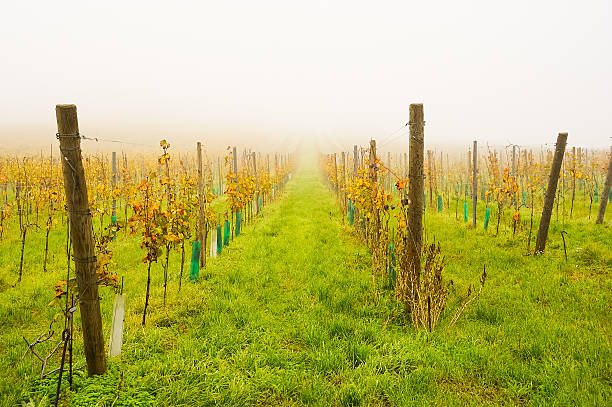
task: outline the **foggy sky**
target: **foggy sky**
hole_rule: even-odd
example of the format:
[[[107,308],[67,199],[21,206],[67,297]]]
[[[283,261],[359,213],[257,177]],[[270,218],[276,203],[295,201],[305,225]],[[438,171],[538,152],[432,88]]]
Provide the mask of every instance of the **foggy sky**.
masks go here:
[[[233,143],[262,150],[291,148],[301,142],[324,149],[339,149],[377,139],[384,149],[405,149],[409,103],[424,103],[426,145],[448,143],[467,147],[471,140],[497,145],[554,142],[557,132],[569,131],[568,145],[607,147],[612,133],[612,1],[606,0],[562,1],[558,0],[478,1],[354,1],[114,1],[4,2],[0,7],[0,135],[3,151],[12,148],[36,148],[53,143],[56,130],[54,106],[59,103],[77,103],[81,132],[92,137],[131,141],[155,146],[162,137],[180,146],[193,146],[198,139],[213,149]]]

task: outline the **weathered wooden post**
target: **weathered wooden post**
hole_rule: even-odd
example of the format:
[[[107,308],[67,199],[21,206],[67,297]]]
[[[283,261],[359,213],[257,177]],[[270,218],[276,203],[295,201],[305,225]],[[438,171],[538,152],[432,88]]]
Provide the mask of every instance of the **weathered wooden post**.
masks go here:
[[[356,145],[354,145],[353,152],[354,166],[353,175],[354,177],[357,175],[359,159],[358,150],[358,146]]]
[[[410,271],[410,280],[412,283],[412,297],[416,299],[417,292],[416,290],[420,282],[420,275],[421,265],[420,258],[422,247],[422,236],[423,232],[422,217],[423,210],[424,176],[423,170],[424,164],[424,113],[422,104],[411,104],[409,115],[410,136],[409,143],[409,188],[408,195],[410,204],[407,213],[407,224],[408,228],[407,249]]]
[[[601,197],[600,203],[597,220],[596,219],[596,224],[602,224],[604,217],[610,193],[610,190],[612,186],[612,146],[610,149],[610,158],[605,182]]]
[[[73,257],[77,282],[79,289],[79,305],[82,323],[83,338],[88,376],[106,373],[106,356],[104,350],[104,344],[96,268],[92,223],[88,200],[87,188],[81,154],[79,129],[76,108],[73,104],[56,106],[56,115],[58,131],[57,135],[60,145],[65,192],[71,232],[70,236],[73,249]]]
[[[203,179],[202,151],[201,142],[197,142],[197,160],[198,182],[198,200],[199,204],[198,209],[198,238],[201,247],[199,260],[201,268],[206,265],[206,240],[204,212],[205,210],[205,201]]]
[[[432,150],[427,150],[427,158],[428,176],[429,198],[429,207],[431,208],[433,205],[433,180],[434,180],[432,168],[433,158],[433,154]]]
[[[576,155],[576,148],[574,145],[572,148],[571,161],[570,170],[572,173],[572,194],[570,210],[570,220],[573,216],[573,209],[575,197],[576,177],[576,164],[577,160]]]
[[[478,141],[474,140],[473,145],[473,158],[472,171],[473,181],[472,190],[473,202],[473,227],[476,228],[476,222],[477,200],[478,196],[477,189],[477,142]]]
[[[223,186],[222,171],[222,167],[220,161],[220,157],[217,158],[218,174],[218,182],[219,192],[219,196],[222,196],[223,194]]]
[[[545,248],[550,221],[550,218],[552,213],[559,176],[563,159],[568,133],[559,133],[556,144],[555,151],[550,173],[548,185],[546,192],[542,215],[537,235],[535,251],[536,254],[543,253]]]
[[[236,187],[236,192],[238,192],[238,176],[237,155],[237,150],[235,146],[234,146],[232,151],[233,153],[233,163],[232,167],[234,174],[235,181]],[[234,211],[232,213],[232,221],[234,225],[232,228],[232,239],[234,238],[235,232],[236,223],[238,218],[238,213]]]
[[[116,220],[116,199],[114,191],[116,187],[117,183],[117,178],[116,157],[116,152],[113,151],[112,154],[112,207],[111,220]]]
[[[346,155],[344,151],[342,151],[342,205],[344,214],[346,215],[347,210],[346,189]]]
[[[260,209],[259,202],[259,192],[258,179],[257,164],[257,160],[256,153],[252,152],[253,165],[254,171],[256,188],[255,192],[256,206],[256,214],[259,214]]]
[[[336,153],[333,153],[334,181],[334,185],[335,189],[336,199],[339,199],[339,188],[338,184],[337,165],[337,157]]]

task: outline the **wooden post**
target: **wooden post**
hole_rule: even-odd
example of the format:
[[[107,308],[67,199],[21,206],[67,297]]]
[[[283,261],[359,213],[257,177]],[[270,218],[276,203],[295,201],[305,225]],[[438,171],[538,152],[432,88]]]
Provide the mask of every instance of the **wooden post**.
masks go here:
[[[256,161],[257,161],[255,152],[252,152],[253,165],[255,177],[256,191],[255,189],[256,209],[256,214],[259,214],[260,209],[259,204],[259,192],[258,179],[257,166]]]
[[[218,170],[218,175],[219,179],[218,180],[219,192],[219,196],[222,196],[223,194],[223,188],[222,171],[222,167],[220,163],[220,158],[219,156],[217,160]]]
[[[433,158],[433,154],[432,150],[427,150],[427,161],[428,173],[427,178],[428,176],[429,198],[429,203],[430,209],[433,205],[433,184],[432,186],[433,180],[432,164]]]
[[[104,374],[106,370],[106,356],[104,350],[104,342],[96,270],[96,259],[94,249],[93,231],[88,199],[87,188],[80,146],[80,140],[76,105],[56,105],[56,115],[58,131],[57,137],[60,143],[64,181],[64,187],[70,223],[75,271],[79,293],[79,305],[82,323],[83,338],[88,375]]]
[[[334,184],[336,196],[337,200],[339,197],[339,188],[338,184],[337,165],[337,156],[335,152],[333,155],[334,176]]]
[[[602,224],[604,217],[609,196],[612,185],[612,146],[610,149],[610,158],[605,182],[604,187],[601,194],[600,203],[597,220],[596,219],[596,224]]]
[[[206,253],[205,228],[205,222],[204,218],[205,204],[203,177],[203,170],[202,155],[201,142],[197,142],[197,160],[198,182],[198,200],[199,204],[198,209],[198,239],[200,242],[200,256],[199,261],[202,268],[206,263]]]
[[[353,152],[354,166],[353,175],[355,178],[356,174],[357,176],[359,159],[358,152],[358,146],[356,145],[354,145]]]
[[[543,253],[545,248],[550,221],[550,218],[552,213],[559,176],[563,159],[568,133],[559,133],[556,144],[555,152],[551,168],[548,185],[546,192],[542,215],[538,231],[535,250],[535,254]]]
[[[233,170],[235,179],[236,187],[236,192],[238,192],[238,176],[237,155],[237,150],[235,146],[234,146],[232,151],[233,153]],[[237,217],[237,212],[233,213],[232,214],[232,221],[234,225],[232,228],[232,238],[233,240]],[[235,220],[234,216],[236,216]]]
[[[409,149],[409,185],[408,196],[410,204],[407,213],[407,224],[408,228],[407,247],[408,258],[410,270],[410,280],[412,283],[412,295],[415,300],[417,295],[416,288],[419,286],[421,265],[420,257],[422,248],[422,242],[423,226],[422,222],[423,206],[424,182],[424,113],[422,104],[411,104],[410,109],[409,124],[410,128]]]
[[[378,189],[377,166],[376,162],[377,158],[376,147],[376,141],[372,139],[370,142],[369,169],[369,179],[371,183],[371,197],[372,213],[374,222],[373,226],[374,230],[372,234],[372,250],[375,257],[379,251],[380,219],[378,210],[376,206],[376,201],[378,193]],[[374,286],[375,282],[374,269],[373,271],[372,280]]]
[[[116,217],[116,200],[114,192],[117,182],[117,178],[116,157],[116,152],[112,151],[112,197],[113,195],[112,202],[112,217]]]
[[[346,216],[347,209],[346,190],[346,155],[344,151],[342,151],[342,193],[342,204],[343,212]]]
[[[473,227],[476,228],[476,220],[477,200],[478,196],[477,187],[477,142],[478,141],[474,140],[473,145],[473,159],[472,168],[473,184],[472,188],[473,202]]]
[[[444,186],[443,165],[443,154],[441,150],[440,153],[440,166],[439,170],[440,186],[440,195],[441,197],[443,192]]]

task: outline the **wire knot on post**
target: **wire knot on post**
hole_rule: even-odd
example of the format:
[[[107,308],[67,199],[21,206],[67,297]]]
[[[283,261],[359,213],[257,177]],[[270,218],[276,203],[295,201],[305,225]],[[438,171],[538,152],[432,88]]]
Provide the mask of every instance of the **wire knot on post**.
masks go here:
[[[80,139],[81,137],[79,133],[69,134],[64,134],[56,133],[56,137],[59,141],[62,138],[73,138]]]
[[[82,258],[77,258],[73,256],[73,261],[76,263],[95,263],[97,262],[97,258],[95,255],[93,256]]]

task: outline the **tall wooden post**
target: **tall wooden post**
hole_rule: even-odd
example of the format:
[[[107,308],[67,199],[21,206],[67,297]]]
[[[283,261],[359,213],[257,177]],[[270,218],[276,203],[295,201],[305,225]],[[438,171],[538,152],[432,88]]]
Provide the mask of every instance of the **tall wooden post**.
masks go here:
[[[423,206],[424,182],[424,113],[422,104],[411,104],[409,116],[410,135],[409,142],[409,185],[408,196],[410,204],[407,213],[407,224],[408,228],[407,249],[410,271],[410,280],[412,283],[412,297],[416,299],[417,294],[416,289],[419,286],[421,265],[420,258],[422,247],[422,242],[423,226],[422,222]]]
[[[369,169],[369,179],[371,183],[371,198],[372,212],[374,223],[372,237],[372,249],[375,254],[379,251],[378,245],[379,243],[380,227],[380,219],[379,212],[376,206],[376,201],[378,193],[378,189],[377,166],[376,162],[377,158],[376,145],[376,141],[372,139],[370,142]],[[373,280],[373,284],[375,284],[374,273],[372,276]]]
[[[358,154],[358,146],[356,145],[354,145],[353,152],[354,167],[353,174],[354,178],[357,174],[358,170],[359,157]]]
[[[333,155],[334,176],[334,182],[336,197],[338,200],[339,196],[339,187],[338,183],[337,166],[337,156],[335,152]]]
[[[443,154],[441,150],[440,153],[440,166],[439,170],[440,188],[440,196],[442,196],[442,194],[444,187],[443,165]]]
[[[218,171],[218,176],[219,196],[222,196],[223,194],[223,186],[222,171],[222,167],[220,163],[220,158],[219,156],[217,161]]]
[[[232,151],[233,153],[233,170],[235,179],[236,187],[236,192],[238,192],[238,176],[237,155],[237,150],[235,146],[234,146]],[[237,218],[237,212],[233,212],[232,215],[232,221],[234,225],[234,227],[232,227],[232,240],[234,236]],[[235,216],[236,218],[233,217]]]
[[[433,185],[432,185],[434,180],[432,168],[433,154],[432,150],[427,150],[428,177],[429,197],[429,203],[430,209],[433,205]]]
[[[106,373],[106,361],[96,269],[92,223],[89,207],[86,181],[82,161],[76,105],[56,105],[56,115],[58,131],[57,137],[60,143],[65,192],[71,231],[71,239],[77,284],[79,288],[79,304],[82,323],[83,338],[88,376]]]
[[[568,133],[559,133],[556,144],[556,146],[547,188],[545,198],[542,214],[537,236],[535,251],[536,254],[543,253],[545,248],[550,221],[557,189],[558,180],[565,150]]]
[[[259,190],[258,181],[257,164],[257,160],[256,153],[252,151],[252,156],[253,164],[255,179],[256,188],[255,192],[256,206],[256,214],[259,214],[260,209],[259,204]]]
[[[114,192],[117,182],[117,178],[116,157],[116,152],[112,151],[112,197],[113,195],[112,202],[112,218],[116,217],[116,200]]]
[[[198,182],[198,200],[199,204],[198,209],[198,239],[200,242],[200,255],[199,262],[201,267],[205,266],[206,262],[206,241],[204,212],[205,210],[205,203],[203,179],[203,174],[202,155],[201,142],[197,142],[197,160]]]
[[[477,142],[478,141],[474,140],[473,145],[473,158],[472,169],[473,183],[472,187],[473,203],[473,227],[476,228],[476,220],[477,200],[478,196],[477,189]]]
[[[342,177],[341,175],[342,181],[342,205],[344,214],[346,215],[347,210],[346,189],[346,155],[344,151],[342,151]]]
[[[596,224],[602,224],[604,217],[609,197],[611,186],[612,188],[612,146],[610,149],[610,158],[608,166],[607,174],[603,190],[601,196],[600,200],[600,204]]]
[[[514,144],[512,147],[512,176],[516,177],[516,147]]]

